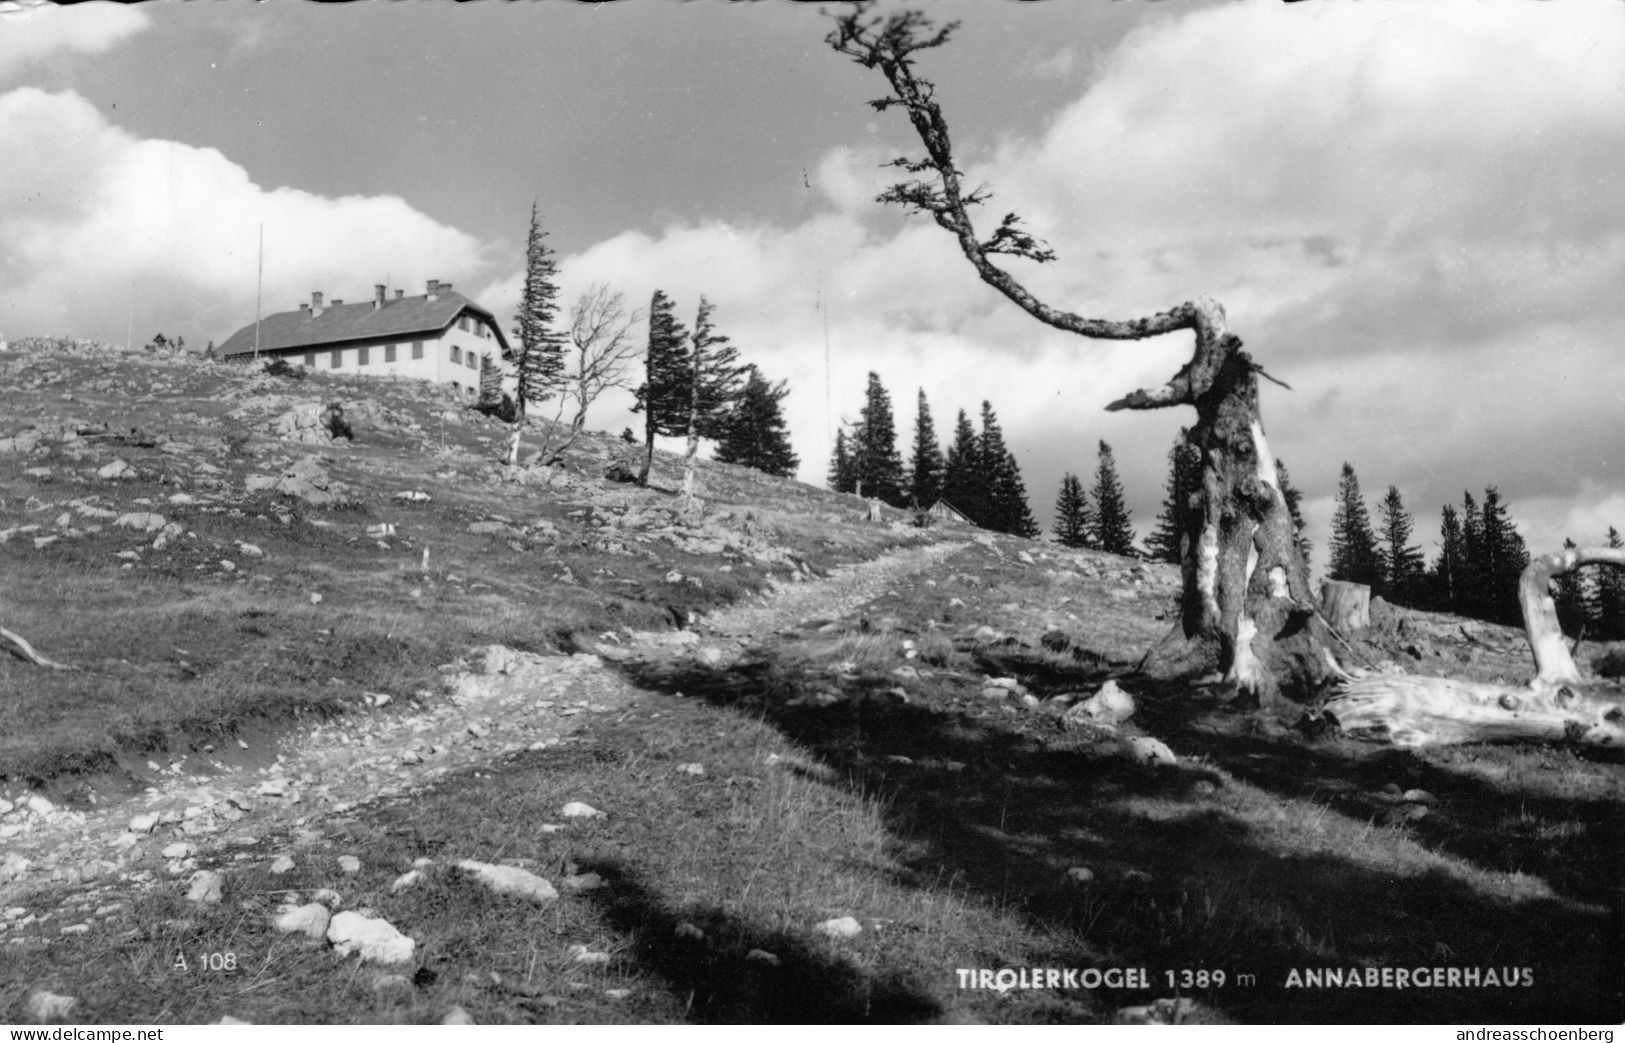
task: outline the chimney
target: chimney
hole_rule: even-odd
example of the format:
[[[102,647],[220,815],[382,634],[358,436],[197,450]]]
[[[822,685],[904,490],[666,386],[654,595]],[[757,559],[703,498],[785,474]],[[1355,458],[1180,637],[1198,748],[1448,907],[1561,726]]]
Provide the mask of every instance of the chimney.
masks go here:
[[[299,309],[303,312],[308,314],[311,306],[308,302],[301,302],[299,305]]]
[[[440,286],[438,279],[430,279],[427,283],[427,300],[432,301],[437,299]]]
[[[439,287],[440,291],[444,293],[450,292],[452,288],[452,284],[449,282],[440,282]]]
[[[375,310],[381,309],[385,302],[386,288],[383,284],[375,284],[375,293],[374,304]]]
[[[395,293],[396,295],[396,299],[399,300],[404,297],[404,289],[396,289]]]
[[[341,299],[334,299],[331,303],[331,307],[335,307],[343,305],[344,301]]]
[[[312,293],[311,312],[313,316],[319,316],[323,310],[323,292],[317,291]]]

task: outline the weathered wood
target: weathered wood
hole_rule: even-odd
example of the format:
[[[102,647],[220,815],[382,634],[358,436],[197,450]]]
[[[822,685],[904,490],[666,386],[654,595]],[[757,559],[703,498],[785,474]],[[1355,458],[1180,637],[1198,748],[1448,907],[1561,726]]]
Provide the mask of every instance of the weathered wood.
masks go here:
[[[1346,636],[1365,630],[1369,627],[1370,589],[1368,585],[1339,580],[1326,580],[1323,585],[1321,604],[1322,615],[1335,630]]]
[[[1378,674],[1347,680],[1325,707],[1347,735],[1406,747],[1500,741],[1571,741],[1590,746],[1625,747],[1625,713],[1619,706],[1587,696],[1566,686],[1513,687],[1445,678],[1395,674]]]
[[[59,670],[70,670],[75,668],[68,665],[56,662],[45,657],[36,652],[29,642],[14,632],[0,626],[0,639],[9,644],[14,655],[36,665]]]
[[[1568,741],[1588,746],[1618,748],[1625,745],[1625,708],[1587,692],[1561,632],[1550,588],[1552,578],[1589,563],[1625,567],[1625,548],[1580,548],[1535,557],[1521,575],[1519,592],[1527,636],[1536,665],[1536,676],[1524,687],[1395,674],[1362,675],[1345,679],[1324,706],[1348,735],[1406,746],[1502,741]]]

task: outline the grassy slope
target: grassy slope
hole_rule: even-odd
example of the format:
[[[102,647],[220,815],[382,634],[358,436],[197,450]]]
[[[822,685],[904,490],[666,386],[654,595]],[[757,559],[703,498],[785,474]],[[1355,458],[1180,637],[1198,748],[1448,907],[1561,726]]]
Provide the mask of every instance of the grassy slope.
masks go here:
[[[0,981],[0,1012],[39,984],[80,996],[94,1020],[433,1021],[459,1003],[481,1021],[1093,1021],[1175,991],[1201,999],[1195,1019],[1254,1021],[1617,1021],[1621,1016],[1621,766],[1558,748],[1469,748],[1415,754],[1296,734],[1223,712],[1204,689],[1156,690],[1128,677],[1135,655],[1164,627],[1171,576],[1097,555],[1055,555],[1015,540],[965,550],[930,578],[896,586],[854,615],[760,637],[743,662],[721,669],[682,659],[629,664],[626,675],[654,694],[635,711],[568,744],[456,776],[409,800],[371,805],[312,830],[206,856],[235,866],[222,906],[192,907],[174,884],[136,893],[104,929],[29,946]],[[214,626],[218,636],[180,647],[208,646],[245,673],[260,660],[231,649],[306,635],[301,651],[355,692],[387,668],[402,687],[444,653],[419,646],[430,635],[542,647],[639,611],[658,621],[674,605],[631,600],[610,584],[562,584],[498,538],[468,548],[448,520],[433,557],[467,554],[428,584],[413,576],[419,546],[386,552],[363,540],[315,544],[268,581],[152,577],[152,590],[202,588],[173,600],[175,635]],[[283,891],[327,886],[405,927],[421,942],[419,986],[395,984],[263,926]],[[1014,676],[1037,698],[1084,690],[1116,674],[1142,705],[1128,732],[1158,735],[1184,757],[1177,769],[1140,768],[1115,755],[1111,739],[1061,728],[1057,712],[983,694],[985,676]],[[1225,988],[1107,992],[960,992],[956,967],[1113,966],[1227,971]],[[1287,970],[1304,966],[1533,966],[1537,985],[1528,989],[1284,990]],[[484,896],[443,868],[459,858],[518,861],[555,880],[571,870],[600,872],[609,888],[535,909]],[[578,582],[603,566],[659,592],[666,569],[695,570],[706,582],[672,591],[707,598],[724,579],[748,587],[761,572],[742,563],[728,574],[700,558],[639,563],[614,555],[611,565],[570,558]],[[825,556],[873,554],[877,540],[786,506],[775,518],[788,542]],[[1435,629],[1426,665],[1491,676],[1519,670]],[[25,632],[57,658],[114,657],[41,610]],[[55,568],[115,595],[139,578],[94,561]],[[169,640],[138,640],[161,614],[140,615],[131,601],[127,660],[150,665]],[[466,614],[467,633],[410,625],[423,598]],[[564,802],[583,798],[611,813],[603,821],[543,832]],[[848,943],[819,938],[809,925],[840,914],[856,916],[867,929]],[[538,635],[523,620],[579,596],[582,614]],[[392,895],[389,884],[421,856],[441,864],[421,887]],[[1390,791],[1419,787],[1438,798],[1424,818],[1408,819]],[[548,512],[565,533],[592,523],[540,498],[512,519]],[[237,952],[237,973],[198,970],[195,953]],[[298,869],[272,878],[264,863],[284,849],[297,852]],[[602,968],[571,963],[572,943],[612,955]],[[446,478],[431,507],[451,512],[458,481]],[[364,855],[357,878],[333,868],[344,853]],[[747,960],[754,948],[778,955],[777,969]],[[738,500],[787,495],[753,484]],[[494,501],[455,518],[462,523],[501,508]],[[676,934],[685,921],[705,931],[703,941]],[[7,482],[21,470],[0,457]]]

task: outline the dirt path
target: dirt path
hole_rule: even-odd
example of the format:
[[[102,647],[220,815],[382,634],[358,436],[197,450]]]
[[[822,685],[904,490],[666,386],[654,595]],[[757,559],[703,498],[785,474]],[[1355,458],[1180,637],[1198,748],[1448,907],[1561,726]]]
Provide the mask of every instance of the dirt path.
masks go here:
[[[150,761],[136,772],[151,779],[145,792],[83,808],[58,808],[39,801],[15,809],[0,821],[24,827],[7,838],[0,864],[0,911],[18,908],[0,942],[19,942],[27,920],[48,933],[56,932],[40,895],[59,892],[52,906],[128,894],[132,887],[153,887],[192,868],[201,847],[253,847],[265,836],[317,830],[324,819],[370,801],[425,787],[441,777],[517,752],[559,744],[600,717],[625,713],[645,695],[605,661],[704,654],[711,649],[736,650],[755,638],[805,620],[843,615],[946,559],[965,545],[945,543],[896,551],[873,561],[840,567],[828,578],[791,585],[708,617],[698,631],[638,634],[629,644],[599,646],[604,655],[539,656],[496,646],[474,650],[457,663],[443,668],[446,698],[385,697],[376,707],[272,738],[250,736],[163,766]],[[61,887],[23,897],[51,883]]]

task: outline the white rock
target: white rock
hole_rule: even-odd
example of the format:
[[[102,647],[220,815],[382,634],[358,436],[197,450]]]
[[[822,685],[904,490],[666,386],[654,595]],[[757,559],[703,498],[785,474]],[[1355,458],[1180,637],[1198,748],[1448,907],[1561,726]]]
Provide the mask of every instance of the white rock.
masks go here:
[[[596,873],[590,872],[584,874],[570,875],[563,878],[560,885],[564,891],[571,893],[582,893],[597,890],[605,886],[602,877]]]
[[[611,957],[609,953],[590,951],[586,945],[574,944],[567,949],[567,955],[571,957],[571,962],[584,965],[604,965],[610,963]]]
[[[36,990],[30,994],[25,1007],[25,1011],[29,1019],[35,1022],[42,1023],[67,1019],[78,1002],[76,998],[64,995],[55,994],[45,990]]]
[[[521,868],[495,865],[465,859],[456,865],[459,869],[471,875],[479,882],[497,893],[528,899],[535,902],[551,901],[558,897],[557,891],[547,880]]]
[[[383,919],[364,916],[356,912],[346,911],[333,915],[325,935],[342,957],[358,953],[362,961],[385,964],[409,962],[413,957],[416,945],[413,939],[400,933],[395,927]]]
[[[132,817],[128,825],[129,832],[142,834],[149,833],[157,826],[159,819],[159,814],[155,812],[149,812]]]
[[[604,813],[586,803],[577,801],[568,803],[560,809],[560,814],[567,818],[593,818],[602,817]]]
[[[475,1025],[476,1023],[472,1016],[462,1006],[453,1006],[441,1021],[441,1025]]]
[[[361,862],[356,856],[350,855],[342,855],[337,858],[337,864],[341,871],[347,875],[353,875],[359,872],[361,868]]]
[[[251,1025],[255,1023],[236,1018],[230,1015],[223,1015],[216,1024],[223,1025]]]
[[[122,459],[115,459],[114,461],[104,466],[97,471],[97,477],[105,479],[112,479],[133,476],[137,473],[135,468]]]
[[[119,516],[113,523],[116,527],[133,529],[142,532],[154,532],[162,530],[166,523],[162,516],[152,512],[131,512]]]
[[[300,933],[317,940],[324,938],[328,930],[331,918],[331,914],[327,907],[317,902],[313,902],[299,906],[283,905],[273,922],[273,927],[279,932],[288,934]]]
[[[1107,680],[1092,697],[1073,706],[1065,715],[1066,721],[1073,721],[1080,718],[1100,724],[1116,725],[1131,718],[1136,710],[1136,705],[1130,695],[1122,690],[1114,680]]]
[[[237,546],[241,554],[246,557],[262,557],[264,554],[263,549],[256,545],[248,543],[239,543]]]
[[[288,792],[289,784],[286,779],[271,779],[264,782],[256,789],[256,793],[261,796],[282,797]]]
[[[1094,872],[1086,867],[1073,867],[1068,870],[1066,875],[1069,880],[1075,883],[1088,883],[1093,882],[1096,878]]]
[[[770,952],[759,949],[753,949],[744,957],[747,963],[756,964],[773,967],[779,967],[781,962],[778,956]]]
[[[1128,741],[1127,751],[1131,759],[1140,764],[1154,764],[1173,765],[1178,763],[1177,755],[1164,743],[1157,739],[1149,737],[1136,737]]]
[[[311,897],[312,901],[320,902],[330,909],[337,909],[342,903],[342,899],[338,892],[328,888],[321,888],[312,892]]]
[[[854,937],[861,933],[862,927],[856,919],[850,916],[845,916],[824,921],[814,925],[813,930],[832,938],[844,939]]]
[[[9,882],[19,879],[29,871],[32,866],[31,860],[12,852],[0,860],[0,883]]]
[[[26,807],[36,815],[45,816],[51,814],[54,810],[54,804],[42,796],[32,795],[24,802]]]
[[[704,766],[701,762],[679,764],[677,770],[681,773],[697,776],[703,776],[706,774]]]
[[[274,875],[281,875],[289,872],[293,870],[295,866],[295,860],[290,856],[285,854],[277,857],[271,864],[269,868],[269,872]]]
[[[0,798],[0,815],[8,814],[14,810],[15,806],[11,801]]]
[[[188,901],[207,904],[216,904],[222,900],[223,875],[214,870],[202,870],[194,874],[190,880],[189,889],[186,897]]]
[[[675,937],[695,941],[703,941],[706,937],[704,931],[695,925],[686,921],[680,923],[674,928]]]
[[[395,894],[415,886],[422,880],[422,873],[415,869],[401,875],[391,884],[390,893]]]

